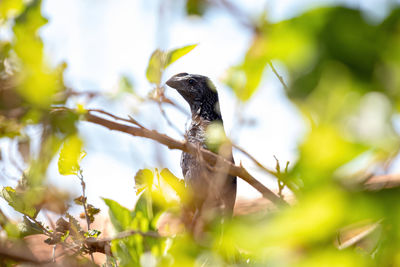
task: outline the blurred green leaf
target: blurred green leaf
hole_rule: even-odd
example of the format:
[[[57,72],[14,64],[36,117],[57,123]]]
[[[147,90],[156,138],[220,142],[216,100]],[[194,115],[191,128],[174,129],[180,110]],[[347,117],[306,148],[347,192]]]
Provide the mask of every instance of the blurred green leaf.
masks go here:
[[[2,0],[0,4],[0,18],[1,20],[6,19],[10,16],[13,16],[17,14],[23,9],[24,5],[24,1],[22,0]]]
[[[111,221],[113,225],[117,231],[121,231],[126,230],[131,228],[132,224],[132,222],[135,216],[135,212],[128,209],[122,206],[114,200],[103,198],[104,201],[109,208],[109,213]]]
[[[208,1],[202,0],[186,0],[186,11],[188,15],[197,15],[201,16],[205,14],[204,13],[209,6],[209,5]]]
[[[269,59],[267,55],[267,46],[268,40],[261,35],[254,36],[254,38],[250,46],[242,63],[236,66],[230,68],[227,72],[224,81],[234,92],[238,99],[245,101],[249,100],[252,95],[254,94],[260,83],[262,78],[265,66]]]
[[[37,211],[33,205],[36,203],[26,201],[27,199],[25,198],[23,193],[20,193],[11,187],[3,187],[1,194],[1,197],[7,201],[7,203],[17,211],[28,216],[33,218],[37,215]]]
[[[188,199],[188,191],[186,187],[185,188],[185,183],[183,179],[180,179],[177,177],[167,169],[163,169],[160,173],[160,174],[165,182],[172,188],[179,197],[180,198],[182,203],[187,203]]]
[[[147,188],[151,188],[153,184],[154,174],[151,170],[147,169],[140,169],[136,174],[134,178],[135,179],[135,183],[136,195],[138,195],[142,192]]]
[[[58,169],[60,174],[65,175],[77,175],[80,168],[80,162],[86,154],[83,150],[83,143],[81,139],[77,135],[73,135],[67,139],[64,143],[62,149],[61,147],[60,155],[58,163]]]
[[[90,230],[86,233],[85,234],[86,237],[91,237],[98,238],[100,236],[101,232],[101,231],[93,229]]]
[[[20,135],[20,133],[23,127],[23,125],[16,120],[12,119],[8,119],[5,117],[1,115],[0,116],[0,137],[8,137],[12,138]]]
[[[18,87],[18,92],[32,105],[39,108],[48,108],[52,102],[56,92],[60,90],[63,86],[59,71],[51,69],[45,61],[43,50],[43,44],[39,37],[38,32],[40,27],[48,22],[41,14],[41,1],[35,0],[29,3],[24,11],[16,18],[13,30],[14,34],[13,49],[21,62],[21,70],[19,76],[20,83]]]
[[[208,149],[216,153],[219,153],[219,148],[220,150],[221,145],[226,144],[230,141],[227,137],[222,123],[218,122],[213,122],[207,127],[206,134],[206,138],[205,142]]]
[[[43,230],[36,224],[32,222],[25,216],[24,217],[23,222],[21,222],[18,226],[19,230],[21,234],[21,237],[38,234],[43,234]]]
[[[126,76],[122,76],[120,79],[119,84],[119,91],[122,92],[133,94],[134,92],[134,85],[130,78]]]
[[[50,121],[52,128],[54,132],[63,136],[76,134],[77,130],[76,123],[78,122],[80,113],[83,113],[82,110],[73,111],[71,110],[62,110],[64,111],[59,111],[50,113],[49,116]]]

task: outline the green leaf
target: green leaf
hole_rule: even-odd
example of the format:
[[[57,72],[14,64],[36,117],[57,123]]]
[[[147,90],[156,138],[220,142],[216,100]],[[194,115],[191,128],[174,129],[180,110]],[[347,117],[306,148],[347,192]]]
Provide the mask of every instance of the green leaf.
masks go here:
[[[171,50],[170,49],[167,53],[166,60],[164,68],[166,68],[180,58],[192,51],[197,45],[198,44],[191,44],[193,45],[188,45],[183,47]]]
[[[0,137],[7,137],[12,138],[20,135],[23,127],[23,125],[16,120],[14,119],[8,119],[5,117],[1,115],[0,116]]]
[[[35,223],[34,223],[31,221],[25,216],[24,217],[23,222],[18,225],[19,231],[20,231],[21,237],[38,234],[43,234],[43,230]]]
[[[153,183],[154,175],[152,171],[148,169],[142,169],[137,172],[134,179],[135,179],[135,183],[136,195],[139,195],[144,189],[149,188],[151,189]]]
[[[202,16],[208,7],[210,5],[208,1],[202,0],[187,0],[186,3],[186,11],[188,15],[193,15]]]
[[[185,203],[189,196],[188,195],[187,191],[188,191],[183,180],[177,177],[167,169],[163,169],[160,173],[164,181],[174,190],[181,200],[181,201]]]
[[[151,195],[151,191],[145,190],[140,196],[135,205],[135,213],[139,214],[140,213],[143,217],[149,219],[147,220],[151,220],[153,217],[153,211]]]
[[[83,143],[81,139],[77,135],[73,135],[66,140],[63,145],[61,149],[58,164],[59,173],[62,175],[76,175],[80,169],[80,162],[86,154],[82,149],[83,147]]]
[[[165,53],[158,49],[153,52],[153,53],[150,58],[148,66],[146,72],[146,76],[149,82],[155,84],[160,84],[161,80],[162,73],[164,68],[165,57]]]
[[[35,217],[38,211],[32,206],[33,204],[32,202],[28,202],[25,198],[23,193],[20,193],[16,192],[16,190],[11,187],[3,187],[1,194],[1,197],[5,199],[9,205],[15,209],[17,211],[26,215],[30,217]]]
[[[133,94],[134,92],[134,87],[133,83],[130,78],[126,76],[122,76],[120,79],[119,84],[119,91],[122,92]]]
[[[166,52],[159,49],[155,50],[152,54],[150,58],[148,66],[146,72],[146,76],[149,82],[155,84],[160,84],[163,72],[166,68],[177,60],[191,51],[198,45],[196,44],[190,45],[179,48],[166,51]]]
[[[110,199],[103,198],[103,199],[105,203],[109,208],[109,213],[111,221],[115,229],[120,232],[131,228],[132,222],[135,216],[135,212],[131,211],[128,209],[124,207],[115,201]]]
[[[54,70],[49,66],[45,60],[43,45],[38,32],[39,28],[46,24],[47,20],[41,15],[41,1],[37,0],[30,2],[25,11],[15,19],[15,23],[13,28],[14,36],[13,49],[15,53],[20,60],[21,66],[21,71],[19,74],[20,83],[17,89],[20,95],[28,102],[34,106],[40,108],[49,108],[54,99],[55,93],[64,87],[62,83],[62,78],[60,74],[61,70]]]
[[[24,5],[23,0],[2,0],[0,6],[0,18],[1,20],[6,19],[10,16],[16,15],[17,14],[23,9]]]
[[[268,61],[267,52],[267,39],[261,35],[255,37],[253,41],[246,54],[245,58],[243,62],[237,66],[231,67],[227,72],[226,79],[225,77],[224,81],[227,85],[232,88],[239,100],[245,101],[249,100],[252,95],[254,94],[260,83],[263,75],[264,69]]]
[[[85,232],[85,237],[91,237],[98,238],[100,236],[101,232],[101,231],[95,229],[91,229],[93,230],[89,230],[86,234]]]

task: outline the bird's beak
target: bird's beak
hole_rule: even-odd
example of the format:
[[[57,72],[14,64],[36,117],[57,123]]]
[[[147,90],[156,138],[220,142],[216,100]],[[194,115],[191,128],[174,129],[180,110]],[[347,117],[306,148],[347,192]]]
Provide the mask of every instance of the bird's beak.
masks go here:
[[[166,83],[168,86],[173,88],[177,90],[179,90],[181,86],[183,81],[188,74],[186,73],[180,73],[171,77]]]

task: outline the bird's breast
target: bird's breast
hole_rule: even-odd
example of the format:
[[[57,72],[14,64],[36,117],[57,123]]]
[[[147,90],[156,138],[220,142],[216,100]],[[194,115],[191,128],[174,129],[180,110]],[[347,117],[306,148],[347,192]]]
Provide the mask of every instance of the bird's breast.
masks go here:
[[[183,152],[181,159],[181,166],[183,173],[185,181],[188,185],[196,187],[197,189],[201,188],[201,184],[206,185],[205,176],[208,176],[207,170],[198,157],[185,152]],[[207,127],[209,124],[209,122],[203,120],[199,121],[193,120],[189,128],[186,132],[186,137],[188,142],[197,145],[195,146],[205,147],[205,143]]]

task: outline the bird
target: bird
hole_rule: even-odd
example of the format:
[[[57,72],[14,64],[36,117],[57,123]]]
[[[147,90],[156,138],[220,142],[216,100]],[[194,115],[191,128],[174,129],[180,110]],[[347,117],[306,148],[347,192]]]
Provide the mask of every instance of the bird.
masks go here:
[[[236,198],[237,184],[237,178],[228,174],[214,171],[202,160],[201,155],[193,155],[186,152],[182,152],[181,159],[181,167],[186,186],[192,194],[191,205],[194,210],[194,218],[203,217],[208,217],[208,221],[212,220],[212,217],[220,216],[224,218],[231,218],[233,214],[233,210]],[[223,127],[223,122],[220,109],[218,94],[215,86],[209,78],[205,76],[197,74],[180,73],[171,77],[165,84],[176,90],[184,99],[189,105],[191,112],[191,120],[190,125],[185,133],[186,141],[200,147],[211,150],[207,145],[207,131],[210,125],[218,123]],[[232,148],[229,144],[222,149],[223,143],[221,146],[211,151],[218,153],[233,163]]]

